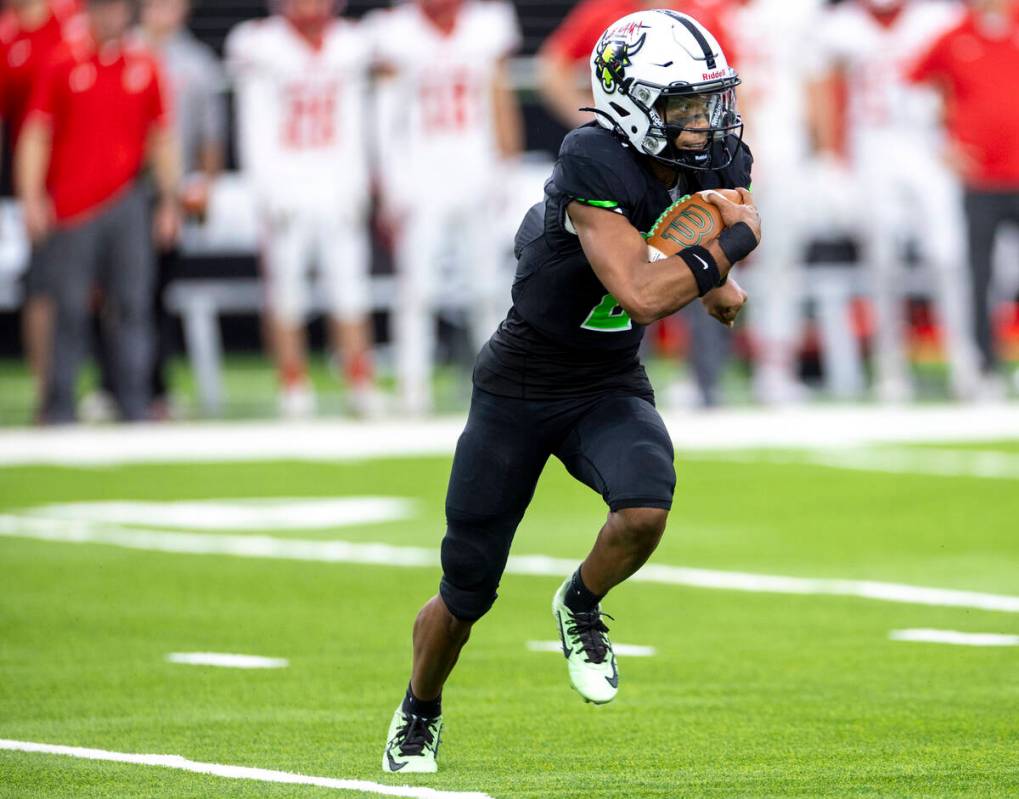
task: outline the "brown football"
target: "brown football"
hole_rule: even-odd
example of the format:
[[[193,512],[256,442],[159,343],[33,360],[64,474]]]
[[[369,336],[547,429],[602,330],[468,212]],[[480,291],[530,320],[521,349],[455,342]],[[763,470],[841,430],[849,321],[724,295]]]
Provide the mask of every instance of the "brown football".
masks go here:
[[[716,191],[734,203],[743,203],[739,191],[728,189],[718,189],[702,191],[679,200],[664,211],[646,236],[650,259],[655,260],[673,255],[688,247],[696,245],[704,246],[718,236],[724,228],[720,211],[704,197],[712,191]]]

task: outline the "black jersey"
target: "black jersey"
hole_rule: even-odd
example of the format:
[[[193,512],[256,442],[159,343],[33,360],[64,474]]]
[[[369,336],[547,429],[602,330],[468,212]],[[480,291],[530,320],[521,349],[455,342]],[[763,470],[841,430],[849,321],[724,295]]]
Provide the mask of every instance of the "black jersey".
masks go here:
[[[512,290],[513,308],[481,352],[475,370],[475,384],[488,392],[531,399],[552,398],[617,389],[650,395],[652,390],[636,354],[645,328],[633,322],[595,275],[567,216],[566,208],[573,200],[623,214],[638,231],[648,231],[675,197],[705,189],[749,187],[752,157],[744,144],[728,168],[711,172],[684,170],[672,192],[654,176],[643,159],[617,135],[594,122],[572,130],[564,139],[552,175],[545,185],[545,200],[529,209],[517,233],[514,247],[518,265]]]

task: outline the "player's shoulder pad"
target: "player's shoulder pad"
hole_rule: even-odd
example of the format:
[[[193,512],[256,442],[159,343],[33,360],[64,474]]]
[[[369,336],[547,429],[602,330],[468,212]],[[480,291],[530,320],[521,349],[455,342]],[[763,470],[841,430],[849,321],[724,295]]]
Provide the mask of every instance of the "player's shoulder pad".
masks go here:
[[[563,140],[552,178],[554,185],[561,191],[574,198],[607,207],[629,208],[636,204],[643,189],[644,181],[634,152],[613,132],[595,123],[590,123],[572,130]]]
[[[739,146],[732,163],[729,168],[732,172],[733,180],[737,187],[749,188],[752,182],[752,170],[754,159],[752,152],[746,141],[741,140]]]
[[[270,53],[268,39],[273,35],[274,21],[271,17],[242,21],[230,30],[224,42],[224,51],[225,59],[232,68],[243,68],[252,66],[257,64]]]
[[[478,34],[490,39],[496,57],[506,56],[512,50],[519,46],[519,24],[515,7],[505,0],[475,0],[470,5],[472,20]]]

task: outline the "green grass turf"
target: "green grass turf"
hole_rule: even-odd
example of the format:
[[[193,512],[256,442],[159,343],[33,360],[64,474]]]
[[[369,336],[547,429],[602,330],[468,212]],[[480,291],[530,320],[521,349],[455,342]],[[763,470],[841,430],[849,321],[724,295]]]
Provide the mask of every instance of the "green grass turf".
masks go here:
[[[236,559],[0,538],[0,737],[287,770],[317,775],[487,792],[497,799],[794,796],[941,796],[1014,797],[1019,794],[1019,648],[981,649],[888,641],[891,628],[922,627],[1019,634],[1019,615],[828,597],[741,593],[647,584],[624,585],[606,600],[615,640],[658,647],[656,658],[620,658],[621,690],[614,705],[587,707],[569,688],[561,656],[525,651],[525,642],[556,637],[548,607],[557,579],[509,574],[493,612],[479,625],[446,691],[442,773],[430,777],[386,776],[379,769],[383,734],[408,677],[410,622],[439,579],[437,569]],[[680,484],[675,512],[655,562],[788,575],[878,579],[1019,595],[1019,494],[1012,481],[861,473],[790,464],[693,461],[680,454]],[[6,510],[62,501],[382,494],[419,499],[419,515],[410,521],[287,535],[438,547],[447,458],[336,464],[281,463],[148,465],[94,469],[24,468],[0,470],[0,506]],[[89,762],[47,755],[0,752],[0,797],[359,797],[350,792],[232,781],[150,767]],[[604,515],[600,499],[552,463],[518,534],[514,553],[582,558]],[[204,650],[290,658],[289,669],[261,672],[181,666],[164,662],[167,652]]]

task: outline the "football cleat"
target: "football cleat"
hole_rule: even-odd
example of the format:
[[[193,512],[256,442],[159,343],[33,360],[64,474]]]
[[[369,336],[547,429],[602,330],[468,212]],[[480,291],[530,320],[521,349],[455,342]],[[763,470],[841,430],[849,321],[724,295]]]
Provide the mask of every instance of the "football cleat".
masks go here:
[[[557,624],[564,655],[567,661],[570,680],[573,687],[588,703],[605,704],[615,698],[618,688],[619,675],[616,660],[611,643],[607,637],[608,629],[602,620],[600,606],[589,612],[574,612],[565,605],[565,597],[572,578],[567,578],[554,595],[552,606],[553,614]]]
[[[437,771],[437,753],[441,740],[442,716],[431,719],[404,713],[401,705],[394,713],[387,736],[387,742],[382,760],[383,771],[391,773],[433,773]]]

